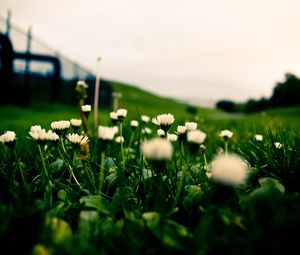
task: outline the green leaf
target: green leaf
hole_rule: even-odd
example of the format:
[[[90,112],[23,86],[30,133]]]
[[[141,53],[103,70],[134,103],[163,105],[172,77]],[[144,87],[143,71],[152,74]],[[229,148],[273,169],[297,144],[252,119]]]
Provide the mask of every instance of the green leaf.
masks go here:
[[[183,203],[186,208],[188,208],[193,205],[198,204],[199,204],[203,196],[203,191],[200,186],[196,185],[186,185],[185,188],[185,195]]]
[[[260,178],[259,181],[260,187],[256,188],[250,195],[250,198],[259,198],[272,196],[274,199],[274,197],[283,195],[285,191],[285,188],[278,180],[268,177],[264,178]]]
[[[185,248],[185,243],[191,236],[187,228],[171,220],[164,220],[159,213],[155,212],[147,212],[142,215],[142,217],[148,227],[157,238],[166,245],[170,247],[174,248],[178,250],[184,250]]]
[[[108,170],[113,167],[115,166],[115,161],[111,158],[107,158],[104,162],[103,164],[105,169]]]
[[[264,178],[259,179],[259,182],[262,187],[276,190],[283,194],[285,192],[285,188],[278,180],[268,177]]]
[[[146,221],[146,225],[151,229],[153,229],[153,228],[158,226],[161,217],[159,213],[155,212],[145,212],[144,214],[143,212],[142,218]]]
[[[53,172],[57,172],[60,171],[64,164],[64,161],[61,159],[57,159],[57,160],[53,162],[50,164],[50,168]]]
[[[118,178],[116,173],[113,173],[111,174],[107,176],[106,176],[105,180],[108,182],[109,186],[113,185],[117,180],[117,178]]]
[[[59,190],[58,194],[58,198],[62,200],[63,201],[65,201],[67,193],[65,190]]]
[[[107,215],[111,213],[112,212],[112,208],[110,204],[104,197],[98,195],[95,195],[91,196],[87,196],[81,197],[79,201],[85,205],[87,207],[91,207],[96,209],[100,212]]]

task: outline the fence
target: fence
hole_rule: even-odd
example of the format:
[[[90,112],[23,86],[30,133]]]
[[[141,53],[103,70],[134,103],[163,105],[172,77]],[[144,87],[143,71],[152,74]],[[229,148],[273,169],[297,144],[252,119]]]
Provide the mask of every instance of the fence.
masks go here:
[[[76,95],[74,95],[74,88],[78,80],[85,80],[90,86],[90,93],[92,95],[95,81],[95,76],[91,71],[60,53],[33,35],[30,28],[26,31],[16,25],[11,23],[10,12],[6,18],[0,15],[0,33],[8,38],[13,46],[14,58],[12,62],[13,75],[13,79],[2,79],[0,83],[9,83],[9,89],[7,84],[0,84],[6,87],[5,97],[0,98],[0,102],[9,101],[9,103],[22,102],[25,104],[38,101],[51,101],[51,100],[68,103],[74,102]],[[102,104],[107,105],[111,103],[111,88],[108,82],[101,81],[101,88],[100,95]],[[20,91],[22,95],[16,95],[16,91]],[[58,72],[56,81],[55,76],[54,72]],[[2,55],[5,53],[2,45]],[[51,99],[51,94],[53,95]]]

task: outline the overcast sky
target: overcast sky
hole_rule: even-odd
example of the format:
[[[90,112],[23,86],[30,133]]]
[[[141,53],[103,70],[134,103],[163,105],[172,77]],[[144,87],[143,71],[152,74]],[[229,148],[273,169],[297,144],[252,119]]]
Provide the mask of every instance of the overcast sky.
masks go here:
[[[0,0],[0,15],[5,16],[8,9],[12,10],[12,22],[25,29],[30,25],[34,35],[67,56],[94,71],[96,70],[96,60],[99,55],[102,59],[100,67],[101,77],[130,83],[162,95],[186,99],[215,99],[226,98],[242,101],[248,98],[258,98],[271,95],[275,83],[282,80],[285,72],[300,73],[300,0],[83,0]]]

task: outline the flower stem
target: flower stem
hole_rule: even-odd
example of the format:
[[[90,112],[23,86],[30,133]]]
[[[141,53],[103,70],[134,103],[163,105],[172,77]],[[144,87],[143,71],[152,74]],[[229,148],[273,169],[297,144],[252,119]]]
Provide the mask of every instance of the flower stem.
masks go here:
[[[103,151],[101,154],[101,162],[100,169],[99,182],[99,186],[98,193],[101,194],[102,190],[102,188],[104,180],[104,165],[105,155]]]
[[[49,175],[48,170],[47,171],[45,160],[43,154],[42,149],[39,143],[38,145],[39,151],[43,167],[44,172],[47,180],[50,186],[52,187],[52,184],[51,179]]]
[[[203,152],[203,156],[205,167],[206,173],[208,170],[208,164],[206,156],[206,154],[207,153]]]
[[[23,169],[19,160],[17,156],[16,150],[14,148],[14,155],[17,161],[18,166],[21,176],[25,189],[25,191],[27,195],[28,197],[29,195],[29,188],[27,183],[25,177],[23,170]]]
[[[45,158],[44,157],[41,146],[42,145],[38,144],[39,151],[41,158],[42,163],[44,171],[48,184],[47,186],[46,184],[45,200],[48,200],[49,198],[49,206],[52,207],[52,199],[53,201],[52,194],[52,189],[53,185],[47,169],[46,166]]]
[[[120,142],[121,146],[121,150],[122,160],[122,165],[125,170],[125,161],[124,150],[122,138]],[[123,127],[122,122],[120,124],[120,137],[123,137],[123,129],[122,131]]]
[[[62,158],[67,164],[67,166],[71,176],[72,176],[75,182],[79,187],[81,189],[83,189],[81,185],[78,181],[76,177],[72,168],[72,167],[68,161],[67,157],[64,157],[64,156],[60,149],[58,148],[59,153]],[[62,139],[59,140],[61,140],[61,144],[64,152],[66,156],[67,154]]]
[[[228,143],[229,142],[225,141],[225,150],[226,158],[228,155]]]
[[[178,203],[179,199],[183,189],[186,173],[186,167],[188,166],[184,166],[182,169],[182,174],[179,184],[176,194],[176,196],[172,207],[172,211],[175,208]]]

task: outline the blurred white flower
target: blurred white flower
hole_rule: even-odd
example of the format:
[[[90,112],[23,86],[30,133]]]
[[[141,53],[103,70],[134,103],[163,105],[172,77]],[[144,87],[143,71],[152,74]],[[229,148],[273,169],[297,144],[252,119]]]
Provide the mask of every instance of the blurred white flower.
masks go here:
[[[171,159],[173,151],[173,149],[172,145],[168,140],[161,138],[155,138],[144,142],[141,146],[142,151],[145,156],[147,159],[156,160],[167,160]]]
[[[165,131],[161,129],[158,129],[157,131],[157,135],[160,136],[165,136]]]
[[[127,114],[127,110],[125,109],[118,109],[116,113],[117,113],[119,119],[119,117],[121,117],[125,118]]]
[[[248,165],[246,161],[244,160],[239,156],[235,154],[221,154],[217,156],[216,156],[212,162],[211,163],[211,170],[212,176],[211,176],[214,181],[233,186],[237,186],[245,183],[248,175]]]
[[[177,133],[180,134],[185,134],[187,130],[187,128],[188,127],[184,126],[179,125],[177,128]]]
[[[204,153],[205,153],[207,149],[205,145],[203,144],[200,145],[200,150]]]
[[[279,142],[275,142],[274,145],[276,149],[282,149],[283,148],[283,144],[282,144]]]
[[[75,134],[73,132],[72,134],[68,134],[67,137],[70,142],[75,145],[81,145],[88,142],[89,140],[89,138],[87,136]]]
[[[159,124],[156,118],[152,118],[151,122],[156,125],[160,125]]]
[[[115,142],[118,143],[124,143],[124,137],[123,136],[119,136],[115,138]]]
[[[150,117],[146,115],[142,115],[141,117],[142,121],[146,123],[150,121]]]
[[[219,135],[224,138],[226,139],[227,138],[231,138],[233,136],[233,132],[232,132],[228,130],[222,130]]]
[[[46,141],[47,139],[47,133],[45,129],[43,129],[39,126],[35,125],[30,128],[29,134],[34,140],[41,141]]]
[[[76,119],[72,118],[70,121],[71,125],[74,127],[78,127],[82,125],[82,120],[80,119]]]
[[[178,137],[176,134],[171,134],[167,133],[167,140],[171,142],[173,142],[177,141]]]
[[[131,120],[131,122],[130,123],[131,127],[135,128],[138,127],[139,124],[137,120]]]
[[[11,143],[15,141],[16,137],[16,133],[13,131],[6,131],[5,133],[0,136],[0,142],[4,144]]]
[[[50,141],[54,142],[59,140],[59,136],[54,132],[52,130],[48,130],[46,134],[46,139]]]
[[[113,120],[118,120],[118,114],[115,112],[110,112],[110,118]]]
[[[115,134],[119,132],[119,127],[117,126],[113,126],[112,129]]]
[[[202,144],[204,141],[206,137],[206,133],[203,132],[199,130],[194,130],[196,131],[189,131],[187,134],[187,141],[191,143],[200,144]]]
[[[263,136],[258,134],[257,133],[254,137],[256,141],[263,141]]]
[[[87,113],[89,113],[91,110],[91,105],[82,105],[81,108],[82,112]]]
[[[152,132],[153,131],[149,128],[147,127],[143,129],[142,132],[142,133],[151,134]]]
[[[31,125],[30,131],[33,132],[37,131],[42,129],[40,125],[33,125],[32,127]]]
[[[185,126],[188,132],[189,131],[196,131],[197,129],[197,123],[195,122],[187,122],[186,121]]]
[[[88,86],[85,81],[81,80],[77,81],[77,84],[76,85],[80,87],[87,88],[88,88]]]
[[[161,114],[156,117],[156,122],[157,120],[158,125],[169,126],[173,123],[175,119],[173,115],[169,113],[167,114]]]
[[[118,131],[118,128],[114,127],[100,126],[102,125],[98,126],[98,137],[103,140],[113,140],[113,139],[115,135]]]
[[[64,130],[68,129],[70,125],[70,121],[64,120],[60,120],[62,121],[55,121],[51,123],[51,128],[55,130]]]

